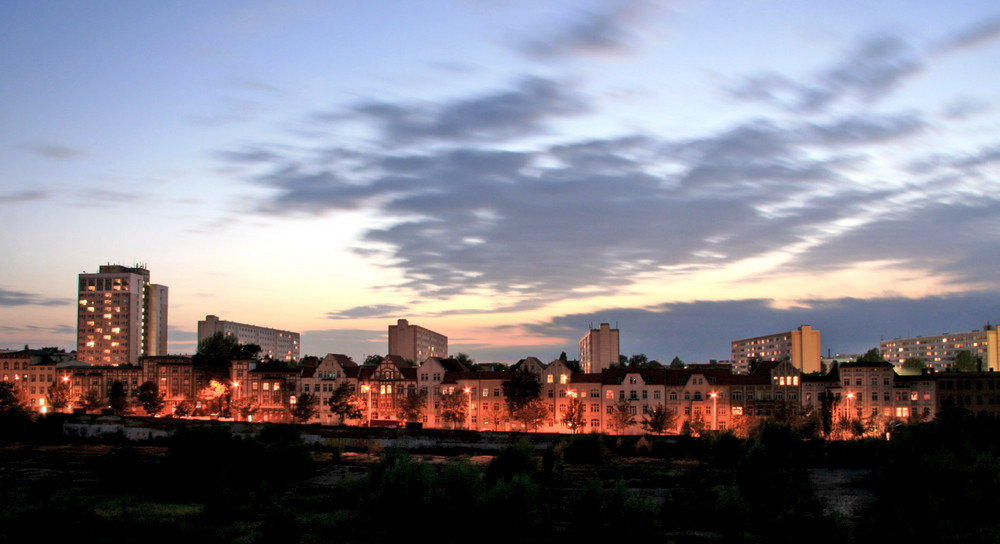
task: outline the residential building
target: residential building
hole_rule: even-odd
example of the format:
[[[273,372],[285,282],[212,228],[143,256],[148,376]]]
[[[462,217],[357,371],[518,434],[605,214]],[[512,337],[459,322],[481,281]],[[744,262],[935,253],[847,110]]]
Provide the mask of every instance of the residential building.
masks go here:
[[[448,338],[444,335],[416,325],[410,325],[406,319],[399,319],[396,325],[388,325],[388,354],[401,356],[404,360],[418,364],[429,357],[448,358]]]
[[[731,341],[731,359],[740,373],[748,371],[751,360],[763,362],[769,361],[774,362],[787,360],[803,374],[821,372],[821,354],[820,331],[812,329],[811,325],[801,325],[797,330]]]
[[[81,273],[79,277],[77,359],[88,364],[116,365],[137,364],[141,357],[148,356],[165,355],[167,351],[167,329],[168,287],[150,283],[150,271],[139,265],[132,267],[108,264],[100,266],[98,273]]]
[[[198,342],[219,333],[235,338],[241,344],[254,344],[261,347],[261,356],[283,361],[298,361],[300,357],[300,333],[223,320],[214,315],[207,315],[205,319],[198,322]]]
[[[880,341],[880,350],[884,358],[898,369],[906,359],[919,358],[927,365],[939,371],[948,369],[961,351],[969,351],[974,356],[981,358],[983,362],[983,370],[1000,371],[1000,345],[997,326],[987,324],[983,330],[959,333],[947,333],[931,336],[920,336],[908,338],[898,338]]]
[[[583,373],[598,373],[620,363],[619,328],[612,329],[608,323],[601,323],[598,329],[591,328],[579,341],[580,365]]]

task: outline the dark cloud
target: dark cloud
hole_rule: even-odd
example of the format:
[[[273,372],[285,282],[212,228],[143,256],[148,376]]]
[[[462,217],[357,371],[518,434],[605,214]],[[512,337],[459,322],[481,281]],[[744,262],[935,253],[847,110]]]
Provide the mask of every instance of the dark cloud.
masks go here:
[[[894,35],[884,34],[869,38],[844,55],[842,59],[804,81],[798,82],[781,75],[770,73],[747,77],[739,84],[729,90],[731,95],[742,99],[765,102],[797,112],[819,112],[846,98],[852,98],[868,103],[877,101],[893,90],[905,79],[921,71],[925,64],[922,53],[908,42]]]
[[[0,288],[0,306],[60,306],[72,304],[74,302],[69,299],[61,299],[44,297],[38,294],[9,290]]]
[[[12,193],[0,194],[0,205],[5,204],[15,204],[48,198],[48,194],[42,191],[34,190],[25,190]]]
[[[937,227],[934,239],[971,240],[970,227],[985,221],[978,213],[964,213],[969,207],[990,208],[998,197],[969,180],[985,181],[998,152],[991,146],[965,156],[927,155],[921,164],[891,164],[912,159],[879,158],[880,168],[909,168],[904,179],[878,179],[867,171],[884,145],[897,147],[926,132],[930,124],[919,112],[852,114],[786,122],[764,119],[748,120],[696,138],[668,139],[649,135],[570,140],[551,145],[499,146],[470,137],[474,134],[505,134],[514,127],[527,134],[562,108],[546,103],[528,106],[536,82],[548,90],[543,95],[566,96],[553,82],[536,80],[517,91],[482,94],[478,99],[458,100],[429,112],[408,104],[381,104],[368,119],[389,138],[436,141],[436,145],[348,149],[317,146],[314,150],[257,144],[244,154],[221,155],[236,165],[254,162],[253,182],[273,191],[258,203],[258,211],[274,215],[336,213],[341,210],[374,209],[384,221],[369,226],[355,246],[357,254],[393,264],[404,279],[402,285],[427,298],[446,298],[464,293],[488,291],[506,295],[507,308],[524,309],[596,291],[611,296],[645,273],[668,281],[672,274],[720,268],[741,260],[796,248],[790,268],[803,272],[848,268],[863,260],[911,262],[914,267],[955,275],[948,263],[966,263],[985,245],[998,242],[1000,234],[987,228],[976,231],[977,242],[955,247],[948,261],[921,259],[933,252],[915,242],[892,246],[890,239]],[[334,319],[391,313],[377,306],[330,313]],[[937,216],[935,209],[954,219],[937,225],[923,219]],[[502,119],[500,103],[516,103],[510,119]],[[971,263],[973,277],[986,277],[983,267]],[[889,53],[866,52],[869,57],[891,54],[896,46],[882,45]],[[422,122],[390,120],[415,114]],[[466,140],[446,141],[449,134],[471,136]]]
[[[371,305],[356,307],[335,312],[328,312],[326,316],[329,319],[346,319],[391,317],[400,315],[406,310],[407,306],[401,305],[381,304],[379,305]]]
[[[564,27],[553,30],[549,29],[537,34],[542,35],[528,40],[521,46],[521,50],[528,56],[544,60],[558,57],[575,56],[617,56],[630,53],[637,36],[637,27],[652,14],[650,2],[633,0],[610,2],[600,5],[600,9],[576,11],[577,17]]]
[[[534,134],[544,129],[543,122],[551,118],[582,114],[590,108],[582,98],[568,91],[568,87],[551,80],[540,78],[524,78],[512,89],[474,98],[456,101],[442,105],[396,104],[381,102],[370,102],[359,105],[354,110],[355,114],[371,121],[381,130],[382,136],[389,144],[411,143],[426,141],[497,141]]]
[[[666,304],[650,309],[611,309],[594,314],[563,315],[529,327],[531,333],[565,339],[565,349],[572,359],[578,355],[577,343],[590,326],[605,322],[619,328],[621,354],[644,353],[651,358],[666,362],[677,356],[686,362],[704,362],[730,359],[730,341],[791,330],[803,325],[810,325],[821,332],[822,352],[859,354],[879,345],[881,339],[970,331],[980,329],[989,322],[996,323],[1000,318],[1000,294],[991,291],[955,296],[916,298],[841,299],[804,301],[802,306],[789,309],[774,308],[771,300],[708,301]]]
[[[48,158],[59,159],[70,159],[75,158],[83,154],[81,150],[74,148],[55,144],[38,142],[32,142],[24,145],[26,148],[37,154]]]
[[[998,14],[977,22],[970,26],[962,29],[943,40],[938,46],[937,49],[942,52],[949,52],[954,50],[970,48],[976,47],[993,40],[1000,39],[1000,14]]]

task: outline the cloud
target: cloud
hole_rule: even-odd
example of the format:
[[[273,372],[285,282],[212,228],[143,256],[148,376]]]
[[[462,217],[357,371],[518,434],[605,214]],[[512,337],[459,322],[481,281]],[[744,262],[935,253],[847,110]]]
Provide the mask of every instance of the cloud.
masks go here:
[[[326,316],[329,319],[347,319],[370,318],[379,318],[390,317],[400,315],[405,311],[407,307],[403,305],[379,304],[356,307],[336,312],[328,312]]]
[[[259,212],[275,215],[334,214],[346,210],[371,209],[378,217],[355,243],[356,252],[399,269],[404,286],[423,298],[444,299],[473,292],[501,295],[503,308],[523,309],[599,293],[610,296],[627,289],[640,275],[670,281],[673,275],[722,269],[740,261],[778,253],[792,256],[786,267],[806,274],[848,269],[867,259],[905,263],[922,270],[928,267],[951,278],[989,276],[984,267],[968,262],[983,246],[1000,241],[1000,233],[979,227],[998,197],[985,188],[997,149],[989,146],[964,156],[926,153],[924,145],[902,155],[897,152],[928,133],[931,123],[919,112],[829,114],[821,119],[747,119],[695,137],[672,138],[648,134],[603,138],[570,137],[556,143],[513,146],[479,139],[446,139],[445,134],[503,134],[513,125],[528,130],[548,114],[518,116],[506,126],[492,114],[472,115],[462,126],[443,121],[459,111],[498,111],[504,108],[486,106],[508,90],[449,103],[427,115],[415,113],[426,121],[419,129],[374,115],[367,120],[388,137],[436,142],[428,147],[391,146],[355,149],[257,144],[253,148],[255,170],[247,179],[272,191],[256,204]],[[934,238],[955,240],[950,262],[922,258],[934,252],[916,243],[893,246],[889,239],[937,227]],[[332,319],[387,314],[398,309],[366,306],[329,314]],[[410,103],[383,104],[384,111],[410,112]],[[237,165],[247,162],[241,154],[218,156]],[[939,215],[953,219],[938,225],[922,219]],[[886,235],[877,252],[867,249]],[[561,111],[558,107],[539,106],[538,111]],[[553,87],[548,92],[562,97],[566,92]],[[919,167],[911,157],[927,157]],[[969,272],[948,263],[968,264]]]
[[[0,195],[0,205],[7,204],[16,204],[48,198],[48,194],[42,191],[34,190],[25,190],[16,192],[4,194]]]
[[[83,154],[81,150],[65,146],[40,142],[26,143],[24,147],[37,154],[48,158],[57,159],[70,159],[75,158]]]
[[[651,14],[651,3],[646,1],[617,1],[599,5],[599,9],[576,11],[578,17],[565,26],[554,31],[548,30],[543,36],[525,41],[521,46],[521,50],[530,57],[545,60],[553,58],[576,56],[600,57],[625,55],[631,52],[638,32],[638,28]]]
[[[939,43],[936,49],[940,52],[946,52],[977,47],[994,40],[1000,39],[1000,15],[995,15],[979,21],[972,25],[956,32],[946,38]]]
[[[61,299],[44,297],[36,294],[18,291],[13,291],[0,288],[0,306],[58,306],[69,305],[74,302],[69,299]]]
[[[380,130],[383,138],[390,144],[417,143],[427,141],[498,141],[538,133],[544,129],[543,122],[552,118],[582,114],[590,108],[582,98],[569,91],[567,87],[549,79],[529,77],[521,80],[511,89],[472,98],[454,101],[443,105],[395,104],[384,102],[367,102],[356,106],[353,111],[355,115],[374,123]]]
[[[823,112],[834,104],[848,98],[856,99],[866,103],[876,102],[898,87],[905,79],[923,70],[925,62],[923,53],[907,41],[890,34],[880,34],[865,39],[845,54],[843,58],[802,82],[797,82],[782,75],[771,73],[750,76],[728,90],[731,95],[740,99],[765,102],[796,112]]]
[[[760,299],[662,304],[648,309],[626,308],[607,309],[599,313],[562,315],[528,327],[535,334],[565,339],[568,356],[575,359],[577,342],[590,326],[605,322],[619,328],[621,354],[644,353],[651,358],[666,362],[677,356],[686,362],[704,362],[731,359],[730,344],[733,340],[792,330],[807,324],[820,331],[822,356],[832,353],[859,354],[879,345],[881,339],[970,331],[980,329],[989,322],[996,323],[1000,318],[1000,295],[995,290],[957,296],[915,298],[888,297],[864,300],[852,298],[804,301],[800,307],[787,309],[775,308],[770,300]]]

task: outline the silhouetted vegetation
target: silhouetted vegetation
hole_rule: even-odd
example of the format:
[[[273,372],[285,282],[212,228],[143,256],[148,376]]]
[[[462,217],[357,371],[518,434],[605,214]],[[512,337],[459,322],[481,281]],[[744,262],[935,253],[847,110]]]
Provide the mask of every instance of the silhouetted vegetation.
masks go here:
[[[596,433],[548,438],[548,445],[525,435],[488,458],[445,457],[374,446],[345,460],[342,446],[305,446],[295,425],[267,425],[254,428],[210,425],[181,426],[171,437],[145,445],[118,439],[106,444],[62,436],[63,449],[48,445],[60,432],[62,419],[43,417],[29,424],[31,439],[0,447],[0,541],[21,541],[22,527],[43,527],[45,540],[84,542],[377,542],[412,538],[417,533],[434,531],[434,542],[654,541],[659,542],[853,542],[894,541],[997,542],[1000,531],[992,516],[1000,502],[994,491],[1000,482],[1000,420],[957,415],[893,429],[890,440],[829,441],[804,437],[799,426],[765,420],[745,439],[728,432],[706,431],[702,437],[610,437]],[[817,475],[856,474],[843,488],[858,502],[840,512],[817,485]]]

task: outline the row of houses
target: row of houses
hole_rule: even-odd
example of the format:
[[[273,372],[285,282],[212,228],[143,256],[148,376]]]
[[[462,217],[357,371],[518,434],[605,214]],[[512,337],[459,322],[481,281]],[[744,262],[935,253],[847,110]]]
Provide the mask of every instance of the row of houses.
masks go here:
[[[404,424],[403,407],[408,396],[424,394],[418,416],[409,416],[427,428],[458,428],[485,431],[534,430],[549,432],[600,432],[634,434],[643,432],[642,421],[660,406],[674,414],[668,432],[678,432],[685,428],[730,430],[755,417],[786,419],[828,412],[834,421],[906,421],[931,419],[944,410],[959,409],[996,414],[1000,409],[1000,373],[927,373],[917,376],[901,376],[886,362],[837,363],[826,373],[803,374],[789,362],[765,362],[748,374],[734,374],[730,365],[690,365],[685,368],[610,368],[597,373],[581,373],[574,361],[557,360],[546,364],[531,356],[506,369],[470,370],[454,359],[430,357],[417,366],[396,355],[385,356],[379,364],[361,366],[342,353],[308,360],[302,369],[247,360],[232,361],[228,368],[214,373],[197,367],[189,356],[145,357],[139,366],[95,366],[77,362],[68,354],[43,349],[0,354],[3,380],[15,382],[33,407],[41,412],[52,410],[48,389],[60,381],[71,387],[71,398],[78,399],[91,389],[106,399],[115,380],[124,383],[134,406],[139,385],[153,381],[165,398],[165,415],[194,412],[210,416],[219,408],[205,391],[213,380],[229,402],[252,406],[253,421],[291,421],[292,410],[302,398],[317,398],[317,410],[308,423],[395,426]],[[517,372],[529,372],[540,384],[537,404],[545,407],[531,427],[511,414],[504,385]],[[346,391],[358,410],[345,416],[331,410],[331,399],[341,399]],[[465,398],[459,417],[447,412],[443,402],[457,393]],[[567,412],[578,414],[571,426],[565,421]]]

